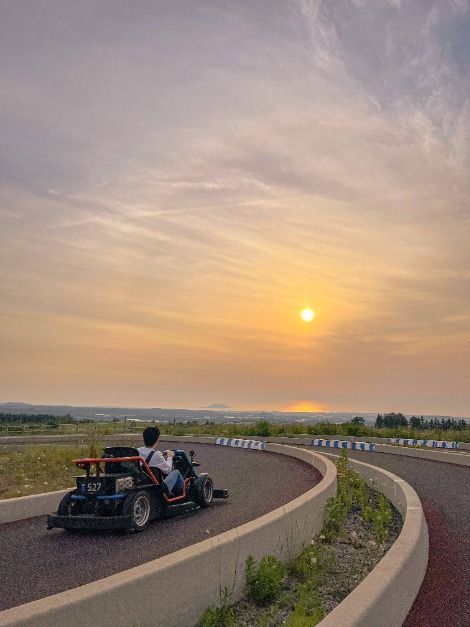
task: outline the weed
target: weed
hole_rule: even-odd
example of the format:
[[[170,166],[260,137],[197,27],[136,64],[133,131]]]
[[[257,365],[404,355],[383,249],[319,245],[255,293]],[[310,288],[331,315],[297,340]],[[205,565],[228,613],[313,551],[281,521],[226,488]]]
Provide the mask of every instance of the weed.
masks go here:
[[[378,508],[374,511],[372,519],[373,531],[377,542],[382,543],[387,539],[389,531],[389,526],[392,520],[392,511],[389,503],[382,493],[379,496]]]
[[[323,619],[325,614],[321,600],[317,591],[315,585],[311,580],[307,582],[299,585],[297,589],[297,602],[294,609],[287,622],[287,627],[312,627],[316,625]]]
[[[258,608],[257,619],[253,626],[254,627],[271,627],[275,624],[277,624],[277,617],[279,616],[279,612],[288,607],[294,605],[295,601],[295,595],[294,590],[289,590],[284,592],[277,601],[264,608]]]
[[[276,599],[280,591],[285,572],[285,567],[275,556],[269,555],[262,558],[258,564],[252,556],[248,557],[246,563],[246,579],[249,597],[258,605],[264,605]]]
[[[340,535],[347,517],[349,509],[348,508],[339,495],[328,499],[326,510],[327,516],[322,529],[322,534],[327,542],[331,542]]]
[[[234,627],[236,623],[236,616],[234,608],[231,604],[232,596],[232,592],[229,587],[225,586],[220,592],[220,602],[218,606],[211,605],[206,609],[199,622],[200,627]]]
[[[288,563],[287,567],[289,574],[295,577],[302,582],[318,580],[321,575],[331,567],[335,560],[333,551],[330,546],[312,541],[312,543],[304,547],[299,556]]]

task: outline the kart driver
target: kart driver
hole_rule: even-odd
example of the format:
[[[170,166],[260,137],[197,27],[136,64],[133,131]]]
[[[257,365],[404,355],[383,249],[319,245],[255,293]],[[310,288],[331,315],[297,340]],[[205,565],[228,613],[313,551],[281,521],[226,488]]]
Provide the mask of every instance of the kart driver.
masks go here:
[[[166,460],[161,451],[156,449],[160,435],[160,430],[156,427],[146,427],[143,432],[144,446],[138,448],[139,455],[144,458],[151,470],[157,469],[157,478],[161,472],[164,482],[170,492],[175,495],[180,494],[183,488],[183,479],[179,470],[173,468],[173,462],[174,452],[170,450],[166,451]]]

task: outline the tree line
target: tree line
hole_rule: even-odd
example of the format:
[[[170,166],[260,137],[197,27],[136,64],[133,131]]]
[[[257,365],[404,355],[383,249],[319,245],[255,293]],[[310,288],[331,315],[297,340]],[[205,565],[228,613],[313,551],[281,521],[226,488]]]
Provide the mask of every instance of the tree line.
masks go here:
[[[407,427],[418,430],[451,430],[464,431],[467,427],[466,421],[462,419],[458,420],[453,418],[436,418],[426,419],[422,416],[411,416],[409,419],[401,413],[392,413],[378,414],[375,423],[375,428],[390,428]]]
[[[10,424],[14,423],[29,424],[35,424],[39,423],[46,424],[55,425],[67,423],[69,424],[74,422],[74,418],[70,415],[58,416],[47,414],[37,414],[33,415],[25,414],[0,413],[0,424]]]

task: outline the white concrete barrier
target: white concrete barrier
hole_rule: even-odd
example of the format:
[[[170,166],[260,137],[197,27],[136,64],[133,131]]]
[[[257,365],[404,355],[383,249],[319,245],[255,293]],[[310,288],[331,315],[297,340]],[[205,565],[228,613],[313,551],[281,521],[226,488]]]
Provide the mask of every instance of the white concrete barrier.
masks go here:
[[[61,499],[71,488],[63,490],[38,494],[34,495],[0,500],[0,524],[16,521],[46,514],[57,510],[58,505]]]
[[[194,626],[208,605],[218,603],[221,589],[226,586],[233,591],[233,600],[240,599],[245,583],[245,561],[250,554],[259,559],[268,553],[283,558],[293,557],[322,527],[326,501],[336,493],[336,469],[332,462],[309,450],[268,443],[266,450],[291,456],[309,463],[322,473],[323,479],[316,486],[287,504],[257,519],[214,537],[158,559],[80,587],[14,608],[0,612],[0,625],[12,627],[80,627],[84,624],[95,624],[101,627],[128,627],[132,625],[150,625],[163,624],[167,627]],[[145,533],[141,539],[145,546]]]

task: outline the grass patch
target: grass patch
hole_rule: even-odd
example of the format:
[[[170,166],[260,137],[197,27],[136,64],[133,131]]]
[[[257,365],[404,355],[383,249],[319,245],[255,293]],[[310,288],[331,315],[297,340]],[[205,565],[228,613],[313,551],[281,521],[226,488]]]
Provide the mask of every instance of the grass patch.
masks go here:
[[[75,476],[81,473],[71,461],[76,458],[94,456],[101,454],[101,445],[97,442],[92,440],[80,446],[51,446],[43,445],[25,446],[20,449],[6,448],[0,451],[0,498],[5,499],[64,489],[75,485]]]

